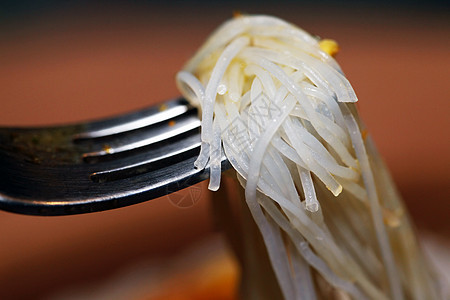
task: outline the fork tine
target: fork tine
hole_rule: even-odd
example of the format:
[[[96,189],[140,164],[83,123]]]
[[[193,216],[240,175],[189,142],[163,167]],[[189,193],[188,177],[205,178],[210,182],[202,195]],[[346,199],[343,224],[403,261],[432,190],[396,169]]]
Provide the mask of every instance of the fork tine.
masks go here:
[[[151,150],[138,155],[134,155],[126,158],[126,164],[122,160],[114,161],[98,165],[97,171],[90,174],[90,179],[95,182],[104,182],[116,180],[134,176],[167,166],[185,159],[198,156],[200,149],[201,142],[199,133],[194,134],[159,147],[158,146]]]
[[[158,106],[152,107],[115,117],[98,121],[51,127],[0,127],[0,148],[8,152],[17,153],[23,159],[38,163],[64,164],[71,163],[82,163],[84,153],[88,162],[100,161],[95,157],[113,153],[113,151],[103,151],[111,146],[118,147],[118,153],[132,148],[125,145],[135,142],[135,146],[146,146],[138,141],[147,139],[146,145],[162,141],[166,137],[173,137],[184,132],[180,127],[182,123],[192,130],[196,129],[195,111],[185,100],[180,98],[168,102]],[[183,121],[168,132],[172,134],[163,134],[167,126],[161,126],[161,123],[173,118]],[[120,157],[116,155],[109,155],[107,159]],[[190,119],[186,120],[188,112]],[[149,133],[148,128],[152,128]]]
[[[128,132],[162,122],[174,118],[183,114],[191,108],[187,101],[181,98],[169,101],[158,106],[148,108],[143,110],[118,117],[88,124],[87,130],[81,133],[75,134],[73,138],[75,142],[85,139],[98,138]]]
[[[70,198],[64,195],[60,198],[43,200],[15,195],[8,195],[0,192],[0,209],[12,212],[24,214],[47,216],[68,215],[94,212],[118,208],[139,203],[153,199],[175,192],[193,185],[208,178],[209,176],[209,166],[201,171],[192,167],[196,157],[192,157],[171,165],[166,168],[161,169],[124,179],[114,182],[96,183],[94,187],[83,181],[75,182],[75,187],[84,187],[92,190],[89,197],[84,197],[83,194],[75,196],[72,192]],[[222,169],[225,170],[231,167],[229,163],[223,156],[222,161]]]
[[[196,110],[190,110],[177,118],[161,124],[155,125],[144,130],[134,130],[120,134],[115,134],[111,136],[104,137],[100,140],[96,139],[92,145],[93,151],[84,154],[83,157],[84,161],[91,163],[110,159],[122,155],[127,155],[128,152],[134,152],[139,151],[143,148],[161,142],[169,142],[191,131],[199,131],[200,127],[200,122],[197,116]]]

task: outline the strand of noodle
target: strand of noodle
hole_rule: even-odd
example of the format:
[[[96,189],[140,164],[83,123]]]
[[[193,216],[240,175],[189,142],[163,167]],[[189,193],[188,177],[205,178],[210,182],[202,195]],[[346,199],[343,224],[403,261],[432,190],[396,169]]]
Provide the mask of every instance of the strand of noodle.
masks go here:
[[[220,127],[218,121],[214,120],[213,129],[213,139],[211,144],[210,165],[210,177],[208,189],[213,191],[217,191],[220,186],[221,172],[221,157],[222,159],[221,132]]]
[[[345,163],[352,163],[356,161],[351,155],[345,146],[334,134],[327,131],[328,130],[323,130],[318,134],[327,141],[329,141],[331,146],[337,151],[339,155]],[[305,143],[311,147],[328,161],[332,164],[338,165],[325,147],[307,130],[306,130],[301,126],[297,126],[305,140]],[[340,176],[344,177],[349,176],[355,179],[359,177],[355,171],[350,168],[345,168],[336,172],[345,172],[349,175],[342,175],[339,173]],[[299,121],[293,118],[294,124],[298,125]],[[349,166],[354,168],[358,165],[352,164]],[[329,119],[323,118],[327,121]],[[339,169],[339,167],[336,168]]]
[[[284,141],[278,136],[274,136],[271,142],[278,151],[290,160],[303,168],[308,168],[302,159],[295,150]]]
[[[326,203],[327,209],[324,209],[324,214],[326,215],[329,227],[333,232],[333,236],[335,236],[337,241],[344,245],[341,249],[347,248],[346,254],[354,258],[361,267],[370,278],[372,282],[377,282],[382,275],[381,270],[382,269],[374,267],[381,264],[371,248],[366,248],[362,239],[355,239],[355,233],[351,229],[343,216],[338,209],[338,206],[333,203]],[[330,209],[331,206],[337,206]]]
[[[217,92],[217,89],[221,79],[231,61],[238,53],[243,47],[249,43],[249,38],[245,37],[239,37],[229,44],[224,50],[220,56],[212,72],[209,80],[206,86],[205,91],[205,100],[203,104],[202,111],[202,125],[201,137],[203,142],[210,143],[212,138],[212,128],[213,114],[214,104]]]
[[[190,73],[185,71],[179,71],[176,76],[176,81],[177,87],[181,90],[183,95],[193,104],[201,107],[204,101],[205,95],[204,87],[197,78]]]
[[[302,188],[299,174],[297,168],[297,164],[291,160],[287,157],[280,151],[280,154],[283,160],[288,168],[295,185],[298,195],[300,199],[305,199],[304,194]],[[300,200],[302,205],[301,206],[301,207],[305,207],[302,200]],[[275,149],[279,151],[276,147]],[[291,150],[293,150],[292,147]]]
[[[311,154],[313,158],[317,163],[323,167],[330,173],[337,176],[351,180],[358,180],[360,177],[358,173],[352,169],[347,167],[340,166],[331,155],[327,152],[328,155],[324,156],[319,153],[317,153],[315,148],[310,148]]]
[[[279,194],[284,196],[285,190],[282,190],[282,186],[281,186],[278,184],[277,184],[279,177],[278,178],[274,178],[277,177],[271,174],[264,164],[261,168],[261,177],[264,178],[265,178],[266,182],[271,188]],[[248,166],[250,162],[250,159],[248,159]],[[288,198],[284,197],[286,198],[284,199],[290,199]]]
[[[263,69],[256,65],[252,64],[247,66],[244,70],[244,71],[247,76],[256,75],[265,91],[267,92],[269,98],[272,99],[275,97],[276,90],[275,85],[269,73]]]
[[[194,163],[194,167],[198,169],[204,169],[206,166],[210,157],[210,146],[209,144],[202,141],[201,144],[200,151],[199,155]]]
[[[318,202],[310,172],[307,170],[298,166],[298,171],[300,176],[301,182],[305,197],[306,209],[312,212],[316,212],[318,211],[320,206]]]
[[[243,95],[242,96],[242,97],[240,101],[240,105],[239,110],[243,110],[244,109],[249,105],[251,101],[250,96],[250,91],[248,91]]]
[[[324,102],[328,107],[332,113],[339,128],[346,128],[346,127],[342,113],[339,107],[338,103],[334,97],[328,95],[318,88],[304,81],[299,83],[303,91],[308,95],[312,96],[317,99]],[[348,141],[350,138],[346,134]]]
[[[313,158],[309,150],[304,146],[303,142],[300,138],[296,133],[290,119],[289,118],[283,123],[283,127],[291,145],[303,159],[307,165],[309,170],[316,174],[319,178],[335,196],[339,195],[342,190],[342,186],[333,178],[329,172],[317,163]]]
[[[298,201],[298,195],[296,192],[295,187],[289,174],[282,172],[285,171],[286,173],[286,166],[281,164],[278,157],[272,157],[271,154],[275,155],[277,154],[269,149],[267,150],[269,155],[265,155],[262,162],[260,172],[260,176],[266,179],[272,189],[276,190],[280,194],[294,202]],[[250,155],[248,161],[248,167],[250,164]],[[273,160],[276,159],[276,161]]]
[[[314,108],[318,114],[319,117],[323,118],[328,121],[331,122],[333,127],[338,128],[335,130],[338,130],[339,126],[333,122],[335,122],[334,116],[328,108],[326,104],[324,103],[319,99],[311,96],[304,90],[305,94],[309,97],[312,103]]]
[[[358,180],[360,176],[358,173],[350,168],[343,167],[339,165],[324,146],[311,134],[303,127],[299,121],[294,118],[292,118],[293,125],[295,126],[295,130],[306,146],[310,147],[312,156],[315,160],[315,161],[321,165],[331,173],[352,180]]]
[[[284,298],[286,299],[300,299],[296,297],[296,287],[294,283],[294,278],[292,273],[290,269],[290,265],[289,258],[287,252],[286,246],[283,240],[280,229],[278,225],[268,214],[263,212],[261,208],[260,204],[257,204],[265,217],[268,223],[272,229],[275,234],[276,241],[276,245],[279,245],[281,254],[283,255],[279,258],[283,260],[283,269],[280,268],[280,278],[277,273],[277,278],[278,282],[288,280],[289,282],[289,290],[286,289],[286,292],[291,293]]]
[[[229,104],[225,105],[221,103],[216,103],[216,109],[215,114],[219,124],[223,127],[221,129],[224,135],[223,139],[233,144],[240,143],[240,147],[245,147],[251,150],[252,148],[249,139],[248,133],[246,129],[243,125],[243,121],[240,121],[240,116],[235,113],[236,109],[233,109],[233,105]],[[238,139],[237,134],[241,134],[242,138]],[[236,150],[240,148],[235,146]],[[229,118],[225,116],[231,116]],[[233,151],[237,153],[234,149]]]
[[[249,166],[249,159],[247,154],[244,150],[243,152],[242,149],[252,149],[248,141],[248,138],[243,139],[244,144],[235,145],[236,139],[230,139],[230,136],[226,133],[223,143],[226,154],[231,163],[241,176],[247,177],[247,173]],[[261,175],[262,173],[262,177],[267,179],[271,188],[275,190],[277,194],[282,194],[282,191],[279,187],[279,185],[274,184],[280,176],[274,178],[272,174],[268,172],[265,166],[263,164]],[[220,119],[219,123],[224,122],[225,118],[225,114],[223,110],[223,104],[217,102],[216,113],[216,117]],[[233,105],[227,104],[226,105],[230,110],[228,111],[232,119],[235,120],[239,117]],[[230,128],[228,126],[232,124],[228,124],[226,128]],[[240,125],[240,122],[235,123]],[[245,131],[243,134],[247,134]]]
[[[241,151],[229,150],[231,145],[235,145],[230,148],[234,148],[238,149],[243,146],[241,145],[236,146],[232,140],[231,141],[227,133],[223,142],[226,153],[228,158],[234,167],[238,172],[242,176],[246,177],[246,173],[245,169],[249,170],[248,169],[248,163],[241,159],[247,157],[246,161],[250,161],[246,155],[245,152],[243,154]],[[222,103],[217,103],[216,110],[216,118],[220,119],[219,124],[227,123],[227,121]],[[226,102],[225,106],[228,107],[228,112],[231,119],[235,120],[239,118],[238,112],[234,106]],[[263,165],[263,177],[268,179],[270,183],[275,181],[271,174],[266,171]],[[243,139],[243,141],[246,145],[244,145],[244,149],[252,149],[247,139]],[[241,155],[244,154],[244,157],[236,158],[237,152]],[[228,127],[232,124],[228,122],[228,124],[222,125],[226,128],[230,128]],[[275,185],[270,185],[277,190],[278,186]],[[234,123],[238,125],[242,125],[239,121]],[[279,189],[277,193],[282,193]],[[241,166],[245,167],[243,170]],[[246,134],[245,132],[242,133]]]
[[[334,135],[327,130],[323,130],[322,128],[317,128],[317,131],[322,138],[334,149],[344,163],[348,166],[354,169],[358,170],[359,168],[357,160],[351,155],[348,148]]]
[[[286,70],[284,70],[286,74],[287,74],[292,78],[294,82],[298,83],[301,82],[306,79],[306,77],[303,71],[304,70],[296,70],[291,74],[287,73]]]
[[[272,116],[271,115],[271,111],[270,109],[271,105],[274,105],[273,100],[266,97],[266,94],[262,91],[255,101],[251,105],[248,110],[252,113],[249,116],[253,118],[256,122],[254,123],[258,125],[256,129],[259,136],[264,129],[266,125],[270,120]],[[263,85],[261,89],[264,89]]]
[[[328,235],[326,236],[332,236],[331,232],[325,222],[322,211],[322,207],[320,206],[318,211],[314,212],[314,213],[307,211],[305,211],[306,215],[318,226]],[[298,173],[298,169],[297,172],[295,173]]]
[[[287,89],[285,87],[281,86],[282,87],[278,88],[273,98],[273,100],[274,104],[279,105],[280,105],[281,101],[283,101],[286,97],[288,93]]]
[[[339,132],[335,128],[335,126],[329,126],[330,123],[328,119],[324,117],[320,114],[316,113],[316,118],[322,123],[319,125],[323,125],[323,127],[319,126],[314,126],[313,121],[310,117],[306,111],[308,117],[307,120],[310,121],[321,137],[336,151],[343,162],[354,169],[358,169],[358,166],[355,160],[348,151],[345,145],[346,141],[342,142],[337,136],[339,136]]]
[[[240,146],[250,150],[254,149],[250,142],[250,137],[248,134],[247,126],[245,125],[245,121],[240,117],[245,117],[244,115],[240,115],[238,110],[236,106],[228,102],[224,104],[224,106],[229,119],[231,120],[232,124],[230,123],[231,126],[236,126],[238,133],[243,135],[243,138],[239,141],[243,144]]]
[[[292,241],[288,241],[288,248],[292,258],[291,261],[295,282],[296,292],[296,299],[309,300],[313,300],[317,299],[313,279],[311,275],[310,267],[295,247]]]
[[[241,98],[243,86],[243,81],[244,81],[243,77],[242,68],[240,63],[232,63],[229,68],[228,77],[227,75],[229,84],[228,93],[230,100],[234,102],[238,102]]]
[[[337,136],[339,140],[344,141],[348,144],[349,138],[343,129],[339,125],[334,122],[332,113],[328,111],[326,116],[323,110],[324,109],[329,110],[326,108],[326,104],[320,103],[316,104],[314,103],[318,98],[313,97],[307,94],[308,98],[312,102],[318,118],[323,124],[325,129],[329,130],[333,134]],[[304,110],[301,105],[297,105],[293,111],[291,115],[310,121],[309,117]],[[320,105],[323,108],[319,108]],[[323,109],[321,110],[319,112],[319,109]]]
[[[361,226],[361,224],[372,224],[372,221],[370,213],[370,207],[368,202],[363,202],[359,200],[355,201],[351,197],[347,197],[348,201],[335,201],[335,203],[339,208],[339,210],[343,216],[349,223],[349,227],[354,231],[357,238],[361,239],[366,241],[367,245],[373,249],[377,249],[376,238],[375,233],[370,227],[366,226]],[[377,265],[381,266],[381,262]]]
[[[176,79],[177,84],[180,90],[184,91],[184,95],[189,96],[190,100],[195,103],[200,103],[201,106],[205,101],[205,92],[202,84],[198,80],[197,78],[190,73],[185,71],[182,71],[177,74]],[[201,144],[200,154],[199,155],[194,163],[194,166],[199,169],[203,169],[206,165],[209,159],[210,149],[208,144],[202,141]],[[193,91],[194,95],[191,95]]]
[[[345,190],[347,191],[358,199],[363,202],[367,202],[368,198],[366,190],[357,183],[353,181],[348,180],[345,178],[339,177],[338,180]]]
[[[290,33],[282,32],[278,29],[271,29],[264,32],[258,32],[261,37],[257,35],[252,38],[253,42],[252,45],[259,47],[271,49],[279,51],[285,53],[289,53],[295,56],[299,53],[307,53],[318,58],[332,67],[338,72],[343,73],[340,67],[333,57],[321,50],[317,43],[313,45],[302,42],[299,42],[293,39]],[[274,37],[279,40],[273,40]]]
[[[250,105],[244,113],[246,113],[247,121],[247,125],[251,142],[255,141],[259,136],[260,132],[260,128],[263,124],[261,119],[262,115],[256,111],[256,106],[254,105],[258,100],[261,101],[262,93],[262,85],[259,79],[255,78],[252,83],[250,91],[250,101],[251,99]]]
[[[266,153],[270,155],[265,155],[262,161],[261,168],[260,176],[264,178],[270,182],[272,188],[279,192],[291,201],[294,202],[298,200],[298,196],[296,192],[295,187],[289,174],[286,173],[286,165],[281,164],[275,152],[268,148]],[[250,164],[250,158],[249,160],[249,166]]]
[[[295,293],[294,284],[290,275],[289,277],[289,267],[287,262],[284,244],[278,230],[278,236],[275,229],[268,221],[264,215],[262,210],[255,197],[250,198],[246,197],[246,201],[250,211],[262,235],[265,245],[266,245],[268,254],[279,284],[285,299],[295,299]]]
[[[260,167],[265,151],[269,144],[271,139],[281,125],[288,116],[290,112],[293,108],[297,102],[295,98],[291,97],[287,97],[284,102],[282,109],[283,113],[272,120],[256,143],[252,156],[248,173],[247,182],[245,190],[245,196],[254,199],[256,196],[256,190],[258,182]]]
[[[348,225],[345,218],[340,214],[341,210],[337,207],[331,208],[330,201],[326,201],[326,208],[324,212],[329,222],[329,227],[341,248],[346,254],[354,259],[354,260],[362,270],[367,279],[375,285],[378,286],[386,287],[382,282],[384,279],[384,273],[379,260],[375,255],[373,248],[368,248],[364,239],[358,241],[355,237],[354,231]],[[360,223],[359,226],[363,226],[368,224]],[[333,217],[333,220],[329,220],[330,217]],[[354,249],[354,247],[359,247],[361,248]],[[339,215],[336,218],[335,215]],[[325,207],[324,203],[323,207]]]
[[[392,298],[400,300],[404,298],[395,263],[387,234],[383,222],[383,218],[374,180],[369,161],[362,137],[357,122],[345,104],[341,104],[340,106],[349,131],[356,154],[361,166],[363,180],[366,188],[371,209],[371,213],[382,257],[386,270],[387,275],[389,282]]]
[[[246,154],[242,155],[240,152],[238,156],[238,152],[232,148],[236,148],[236,146],[231,138],[230,140],[226,134],[224,139],[223,144],[224,150],[229,161],[238,174],[238,180],[240,176],[243,178],[247,177],[248,165],[249,158]],[[269,187],[274,189],[274,193],[281,194],[281,191],[276,191],[277,185]],[[270,185],[266,183],[267,187]],[[270,177],[267,178],[270,180]]]
[[[312,251],[299,232],[293,230],[289,223],[281,213],[270,200],[261,197],[259,199],[262,206],[282,229],[287,233],[300,253],[309,264],[314,268],[333,286],[346,291],[356,299],[367,299],[367,297],[353,284],[340,278],[327,266],[325,262]],[[366,285],[363,281],[359,283],[364,286],[366,291],[372,299],[387,299],[382,292],[368,282]],[[356,280],[362,279],[359,276]]]
[[[297,161],[299,165],[301,165],[304,169],[305,167],[303,161],[295,159],[293,159]],[[291,111],[290,115],[293,115],[293,112],[299,109],[299,105],[295,105],[294,110]],[[282,87],[278,90],[284,92],[286,88]],[[275,98],[275,103],[278,103],[280,98]],[[325,155],[329,155],[325,148],[323,153],[325,153]],[[319,142],[319,147],[324,147],[320,144]],[[284,151],[288,150],[285,147]],[[278,142],[279,142],[279,139],[275,141]],[[332,156],[331,158],[330,156],[331,160],[333,160]],[[311,138],[315,139],[314,137]],[[290,155],[291,157],[293,156],[291,155]],[[285,94],[280,94],[283,95]]]
[[[318,114],[318,117],[324,125],[331,133],[332,135],[336,136],[338,140],[340,140],[344,147],[350,146],[349,138],[348,138],[346,133],[338,126],[333,122],[325,116]],[[301,106],[297,105],[291,113],[291,115],[302,119],[310,121],[310,119],[309,118],[301,107]]]
[[[304,167],[306,167],[305,163],[303,161],[300,157],[287,143],[282,140],[281,139],[278,134],[275,134],[272,138],[271,143],[278,151],[293,161],[294,161],[298,164]],[[272,101],[275,105],[279,105],[280,102],[285,98],[287,94],[287,90],[283,87],[280,87],[276,92],[273,101]],[[280,109],[278,106],[276,108]]]
[[[270,169],[270,173],[272,173],[274,178],[280,178],[282,184],[278,184],[287,196],[286,198],[290,199],[294,203],[300,204],[299,196],[295,188],[294,182],[287,166],[278,152],[274,151],[275,150],[272,145],[269,145],[267,149],[267,154],[270,154],[265,156],[263,161],[268,170],[267,162],[271,162],[274,167]]]
[[[229,139],[227,134],[225,137],[226,138],[223,142],[224,147],[228,157],[234,162],[233,166],[244,178],[248,177],[249,161],[247,154],[250,151],[248,147],[240,148],[243,145],[235,145],[233,139]],[[305,225],[309,230],[315,230],[315,226],[314,223],[309,222],[307,218],[302,214],[300,209],[284,197],[276,197],[275,201],[294,215],[298,216],[302,221]],[[263,191],[270,196],[281,195],[270,187],[270,185],[262,176],[259,183]],[[319,231],[315,231],[314,236],[327,236],[319,228]],[[334,251],[338,252],[338,248],[328,247],[326,248]],[[230,149],[234,147],[234,148],[238,147],[238,151]],[[239,156],[235,155],[239,152]],[[244,156],[241,154],[245,154]]]
[[[291,116],[294,116],[299,118],[304,119],[309,121],[309,117],[307,116],[305,110],[301,107],[302,106],[297,104],[291,112]]]
[[[333,122],[334,125],[330,125],[326,127],[330,132],[337,133],[335,134],[341,138],[339,139],[344,141],[348,144],[350,141],[348,134],[346,134],[343,128],[346,128],[344,120],[342,114],[336,101],[334,98],[328,95],[319,89],[306,82],[300,82],[299,84],[303,91],[306,95],[314,98],[320,101],[326,105],[330,111],[330,113],[333,117],[336,124]]]
[[[344,255],[335,243],[331,235],[315,223],[306,215],[303,209],[301,209],[294,205],[280,194],[275,192],[264,180],[260,180],[260,185],[263,192],[265,194],[279,204],[288,217],[292,226],[302,234],[313,246],[320,256],[326,259],[328,263],[334,271],[342,276],[349,278],[354,278],[354,272],[358,272],[358,266],[353,263],[349,258],[344,256]],[[316,215],[317,213],[312,214]]]

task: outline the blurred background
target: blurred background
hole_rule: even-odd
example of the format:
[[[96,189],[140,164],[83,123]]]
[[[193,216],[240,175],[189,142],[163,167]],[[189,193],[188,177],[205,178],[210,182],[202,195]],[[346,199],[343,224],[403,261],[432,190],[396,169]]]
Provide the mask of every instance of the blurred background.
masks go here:
[[[388,165],[421,235],[427,240],[445,245],[450,233],[450,212],[448,202],[450,193],[450,142],[448,136],[450,104],[450,15],[447,1],[385,1],[348,1],[344,3],[329,1],[262,1],[242,1],[211,3],[207,1],[176,1],[164,4],[147,1],[2,1],[0,9],[0,125],[44,125],[65,123],[109,116],[155,104],[179,95],[174,83],[175,74],[202,43],[209,33],[236,11],[254,14],[264,13],[281,17],[319,36],[338,40],[341,50],[337,58],[358,95],[360,113]],[[160,281],[127,275],[145,265],[153,277],[156,270],[189,268],[176,260],[199,251],[209,258],[217,254],[232,265],[211,213],[211,194],[203,183],[194,188],[201,197],[190,207],[181,210],[165,197],[130,207],[92,214],[60,217],[39,217],[0,212],[0,299],[114,299],[103,292],[115,290],[115,299],[146,299],[142,296],[132,296],[125,291],[131,281],[142,287]],[[183,286],[183,279],[173,279],[165,286]],[[233,278],[233,269],[227,274]]]

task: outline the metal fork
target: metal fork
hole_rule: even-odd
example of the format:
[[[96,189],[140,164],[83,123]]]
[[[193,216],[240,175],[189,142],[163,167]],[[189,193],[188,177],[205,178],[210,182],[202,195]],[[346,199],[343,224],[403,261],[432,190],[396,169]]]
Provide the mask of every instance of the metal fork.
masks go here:
[[[34,215],[64,215],[85,213],[112,209],[142,202],[175,192],[209,178],[209,167],[202,170],[195,169],[193,164],[200,150],[200,122],[197,116],[197,110],[191,106],[183,99],[176,99],[163,104],[113,118],[97,121],[64,126],[40,128],[0,128],[0,209],[18,213]],[[221,164],[224,170],[231,166],[224,156]]]

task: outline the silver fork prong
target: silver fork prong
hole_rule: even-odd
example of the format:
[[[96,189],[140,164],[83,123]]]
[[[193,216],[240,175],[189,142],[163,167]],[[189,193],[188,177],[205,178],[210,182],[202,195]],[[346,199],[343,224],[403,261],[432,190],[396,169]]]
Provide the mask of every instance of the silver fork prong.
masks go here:
[[[90,175],[90,179],[95,182],[104,182],[116,180],[138,175],[144,173],[148,172],[158,166],[164,163],[178,161],[188,154],[192,151],[200,152],[199,150],[201,143],[199,139],[195,139],[197,140],[187,144],[181,149],[171,151],[160,156],[155,157],[136,163],[116,168],[109,169],[104,171],[95,172]]]
[[[156,124],[161,122],[166,121],[181,115],[188,111],[191,107],[186,102],[179,99],[177,99],[166,103],[162,104],[157,107],[153,107],[150,109],[146,110],[144,115],[139,115],[137,120],[125,120],[121,123],[113,126],[109,126],[106,123],[104,128],[94,129],[74,135],[74,140],[77,140],[104,137],[127,132]]]
[[[179,136],[193,130],[200,128],[200,120],[194,115],[190,115],[176,121],[171,119],[168,124],[148,133],[142,134],[140,133],[126,138],[124,143],[114,144],[113,142],[105,144],[101,144],[101,150],[92,151],[83,155],[83,159],[88,162],[96,161],[101,157],[114,154],[118,154],[129,151],[134,151],[147,146]]]

